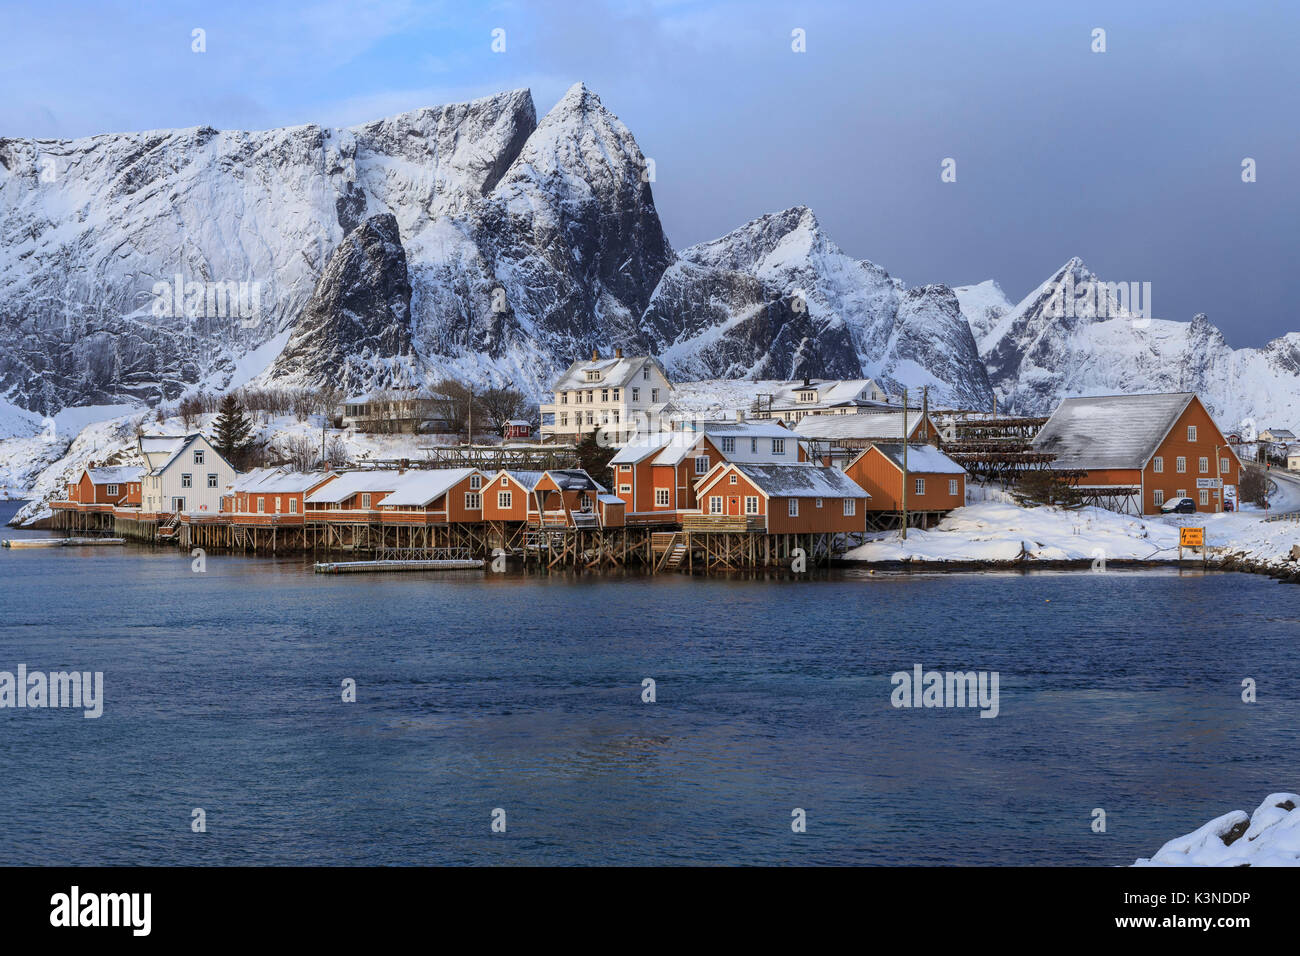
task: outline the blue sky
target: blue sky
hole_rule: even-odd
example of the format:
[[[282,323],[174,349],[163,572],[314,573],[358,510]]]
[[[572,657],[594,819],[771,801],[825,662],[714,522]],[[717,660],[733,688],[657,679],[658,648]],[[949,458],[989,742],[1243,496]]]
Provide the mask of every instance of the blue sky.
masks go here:
[[[655,201],[675,248],[716,237],[763,213],[806,203],[846,253],[873,260],[911,285],[996,278],[1014,302],[1075,254],[1108,281],[1151,281],[1155,315],[1184,321],[1204,310],[1235,345],[1254,345],[1299,327],[1291,284],[1300,207],[1300,3],[922,2],[583,2],[427,3],[399,0],[234,3],[5,3],[0,41],[0,136],[70,137],[108,131],[207,124],[223,128],[258,128],[301,123],[352,124],[410,109],[529,86],[543,114],[574,81],[584,80],[627,125],[656,164]],[[940,163],[957,160],[957,182],[940,182]],[[1257,182],[1240,181],[1244,157],[1257,161]],[[194,28],[206,30],[207,53],[190,51]],[[806,31],[806,53],[790,50],[795,27]],[[1106,30],[1106,53],[1091,52],[1095,28]],[[506,30],[505,53],[490,49],[495,28]]]

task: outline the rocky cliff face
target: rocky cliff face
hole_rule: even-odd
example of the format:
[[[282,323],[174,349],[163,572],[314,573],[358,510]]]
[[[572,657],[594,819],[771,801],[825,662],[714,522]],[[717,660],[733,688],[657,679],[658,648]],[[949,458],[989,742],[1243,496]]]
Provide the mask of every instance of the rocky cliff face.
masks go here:
[[[763,216],[720,238],[673,253],[655,209],[647,163],[628,129],[579,83],[539,122],[529,92],[519,90],[343,129],[305,126],[255,133],[198,129],[106,135],[71,141],[0,139],[0,399],[44,415],[70,405],[157,402],[198,386],[223,390],[255,377],[292,384],[336,383],[354,392],[414,379],[454,375],[479,384],[507,382],[541,398],[558,370],[595,347],[653,351],[681,378],[876,377],[890,392],[928,384],[935,403],[986,409],[996,391],[1004,409],[1047,411],[1063,394],[1197,387],[1225,414],[1282,415],[1300,399],[1300,336],[1287,336],[1260,350],[1232,350],[1209,323],[1131,322],[1093,304],[1059,316],[1050,302],[1056,286],[1096,279],[1075,259],[1014,307],[991,281],[953,291],[942,285],[910,289],[876,264],[846,256],[825,234],[812,211],[800,206]]]
[[[410,305],[412,292],[405,255],[395,217],[388,213],[369,218],[352,230],[332,253],[310,299],[296,320],[292,334],[271,370],[271,378],[308,388],[335,384],[350,394],[364,388],[411,384],[419,380],[412,343]]]

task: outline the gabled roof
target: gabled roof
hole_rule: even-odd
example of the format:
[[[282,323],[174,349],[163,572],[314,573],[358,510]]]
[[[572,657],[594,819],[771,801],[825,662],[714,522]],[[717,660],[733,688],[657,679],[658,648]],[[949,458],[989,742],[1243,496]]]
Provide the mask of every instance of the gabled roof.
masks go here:
[[[554,384],[553,391],[585,390],[595,387],[623,387],[631,384],[633,379],[648,362],[657,368],[671,390],[672,384],[663,368],[655,358],[648,356],[633,356],[629,357],[610,357],[579,361],[572,364]],[[586,375],[588,370],[601,372],[600,381],[588,381]]]
[[[389,492],[396,488],[402,476],[395,470],[364,470],[339,473],[337,478],[307,495],[305,499],[305,503],[328,504],[336,504],[360,492],[379,493]]]
[[[1191,402],[1197,400],[1194,392],[1082,397],[1064,399],[1032,443],[1035,451],[1057,455],[1050,467],[1059,470],[1142,469]]]
[[[699,434],[727,436],[791,438],[797,437],[791,429],[777,422],[761,421],[708,421],[704,422],[683,422],[681,431]]]
[[[475,468],[457,468],[408,471],[399,478],[394,489],[379,502],[383,506],[425,507],[432,502],[446,493],[457,484],[477,472]]]
[[[547,472],[543,471],[502,469],[493,476],[494,481],[504,474],[508,476],[512,481],[531,491]]]
[[[139,466],[102,466],[100,467],[86,468],[85,472],[90,478],[93,484],[97,485],[118,484],[138,482],[144,473],[144,468]]]
[[[848,404],[874,404],[869,397],[863,397],[863,392],[869,395],[872,388],[883,391],[873,379],[847,380],[834,380],[812,379],[806,384],[802,381],[782,385],[773,392],[774,401],[790,402],[797,407],[800,404],[807,406],[809,403],[798,403],[798,393],[813,389],[818,392],[817,404],[837,405]]]
[[[747,464],[731,463],[720,468],[716,475],[698,485],[698,493],[702,494],[733,469],[749,479],[751,483],[768,497],[835,497],[870,498],[869,494],[840,469],[809,464]]]
[[[966,469],[933,445],[913,442],[907,444],[907,468],[909,474],[966,474]],[[849,463],[849,467],[873,448],[877,450],[901,471],[903,466],[903,450],[904,446],[902,442],[892,443],[876,442],[857,456]]]
[[[141,452],[145,454],[171,454],[185,440],[185,436],[154,436],[142,435],[139,439],[139,447]]]
[[[846,439],[880,441],[903,441],[903,409],[897,408],[888,410],[873,410],[841,415],[811,415],[803,417],[794,428],[795,433],[803,439],[836,440]],[[921,409],[908,409],[906,417],[909,439],[923,418]]]
[[[165,439],[158,436],[141,436],[140,440],[141,450],[147,455],[159,454],[168,450],[164,442],[169,441],[176,443],[171,448],[169,456],[165,461],[148,472],[150,476],[160,476],[190,448],[201,439],[205,446],[205,451],[209,451],[234,471],[234,468],[205,436],[196,432],[180,438]],[[155,447],[146,448],[145,442],[156,442]]]

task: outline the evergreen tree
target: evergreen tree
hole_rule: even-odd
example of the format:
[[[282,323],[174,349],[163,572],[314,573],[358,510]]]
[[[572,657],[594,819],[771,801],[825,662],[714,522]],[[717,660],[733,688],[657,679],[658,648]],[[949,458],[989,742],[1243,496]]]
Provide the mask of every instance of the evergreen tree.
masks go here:
[[[618,449],[612,446],[604,446],[597,440],[597,431],[593,430],[582,435],[575,448],[578,465],[599,483],[608,480],[606,473],[609,469],[610,461]]]
[[[215,434],[212,444],[236,469],[243,470],[245,460],[254,444],[252,421],[246,415],[243,408],[233,393],[228,393],[222,400],[217,417],[214,422]]]

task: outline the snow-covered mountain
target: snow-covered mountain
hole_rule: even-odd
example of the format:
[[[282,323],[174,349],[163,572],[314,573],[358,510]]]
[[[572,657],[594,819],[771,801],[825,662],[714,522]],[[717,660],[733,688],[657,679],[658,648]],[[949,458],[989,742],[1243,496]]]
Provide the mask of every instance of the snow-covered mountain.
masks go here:
[[[1300,421],[1300,333],[1289,333],[1260,348],[1233,349],[1203,313],[1186,322],[1147,317],[1124,309],[1110,288],[1075,257],[1067,262],[1044,283],[990,325],[978,342],[1001,408],[1028,414],[1049,414],[1064,397],[1132,392],[1195,391],[1220,421],[1232,428],[1249,418],[1260,428]],[[1095,288],[1090,298],[1077,293],[1072,306],[1062,309],[1061,290]]]
[[[1193,387],[1223,414],[1296,421],[1298,336],[1287,336],[1262,349],[1231,350],[1209,323],[1134,322],[1103,309],[1060,316],[1050,300],[1059,282],[1095,279],[1074,259],[1014,307],[996,285],[909,287],[872,262],[848,256],[825,234],[812,210],[800,206],[759,217],[721,238],[673,252],[653,204],[650,169],[630,131],[579,82],[540,121],[526,89],[341,129],[305,126],[254,133],[197,129],[104,135],[69,141],[0,139],[0,400],[42,416],[70,407],[155,403],[199,386],[221,390],[251,380],[301,385],[338,384],[350,392],[446,375],[514,386],[541,398],[558,371],[594,347],[653,351],[678,378],[876,377],[889,391],[929,384],[935,404],[987,408],[996,390],[1002,408],[1044,412],[1066,394]]]

